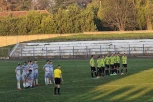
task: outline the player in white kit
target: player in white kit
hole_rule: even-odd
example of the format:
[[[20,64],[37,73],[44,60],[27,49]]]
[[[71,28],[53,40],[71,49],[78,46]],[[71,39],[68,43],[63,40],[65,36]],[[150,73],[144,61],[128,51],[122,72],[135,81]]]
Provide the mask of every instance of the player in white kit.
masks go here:
[[[48,60],[47,59],[46,63],[43,68],[45,72],[45,84],[48,85],[49,83],[49,78],[50,72],[49,74],[50,70],[49,72],[50,68],[50,63],[49,65],[50,61]]]
[[[37,60],[34,60],[33,69],[34,67],[34,84],[35,86],[39,86],[41,84],[38,84],[38,67]]]
[[[23,64],[21,68],[22,70],[22,75],[23,87],[26,88],[27,86],[26,87],[27,83],[27,79],[26,81],[27,73],[28,69],[27,62],[24,62],[24,66]]]
[[[34,70],[32,61],[28,61],[28,68],[31,73],[28,73],[27,79],[28,77],[29,84],[32,89],[33,85],[34,75]]]
[[[51,60],[49,63],[50,64],[49,73],[49,84],[52,84],[52,80],[54,84],[54,76],[53,72],[54,74],[53,70],[54,72],[54,68]]]
[[[20,72],[21,68],[21,64],[19,62],[18,65],[15,70],[17,82],[17,89],[20,90],[21,90],[20,84],[21,74],[21,70]]]

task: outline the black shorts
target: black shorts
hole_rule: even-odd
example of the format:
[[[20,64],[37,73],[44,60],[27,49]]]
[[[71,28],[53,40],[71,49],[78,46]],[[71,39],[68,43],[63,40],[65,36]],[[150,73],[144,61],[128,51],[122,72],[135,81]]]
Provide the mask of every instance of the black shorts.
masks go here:
[[[61,79],[59,78],[55,78],[55,84],[61,84]]]
[[[119,68],[120,67],[120,63],[116,63],[116,67]]]
[[[117,67],[117,63],[114,63],[114,67],[116,68]]]
[[[100,73],[102,73],[102,69],[98,67],[97,66],[97,71]]]
[[[123,64],[123,68],[127,67],[127,64]]]
[[[92,72],[96,71],[96,68],[95,67],[91,67],[91,71],[94,71]]]
[[[105,69],[105,67],[101,67],[101,70],[104,71]]]
[[[112,70],[113,68],[114,70],[114,65],[110,65]]]
[[[109,68],[109,65],[106,64],[106,68]]]

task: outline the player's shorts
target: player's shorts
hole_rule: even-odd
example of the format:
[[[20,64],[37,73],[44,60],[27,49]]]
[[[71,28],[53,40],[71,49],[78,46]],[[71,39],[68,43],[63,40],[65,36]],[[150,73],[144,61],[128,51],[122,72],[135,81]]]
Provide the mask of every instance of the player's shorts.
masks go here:
[[[110,69],[114,69],[114,64],[113,64],[109,66],[112,68]]]
[[[20,81],[21,76],[19,75],[20,76],[16,75],[16,80],[19,81]]]
[[[34,78],[34,73],[33,75],[32,73],[28,75],[28,79],[31,80],[35,79]]]
[[[22,80],[25,81],[27,76],[27,74],[22,74]]]
[[[38,79],[38,73],[34,73],[34,78],[37,79]]]
[[[120,67],[120,63],[116,63],[116,67],[119,68]]]
[[[55,78],[55,84],[61,84],[61,79],[59,78]]]
[[[117,67],[117,63],[114,63],[114,67],[116,68]]]
[[[49,73],[48,77],[51,78],[55,77],[54,76],[54,74],[53,73]]]
[[[49,72],[45,73],[45,78],[51,78],[51,73],[47,73]]]
[[[123,64],[123,68],[127,67],[127,64]]]
[[[110,65],[106,64],[106,68],[109,68],[109,66]]]
[[[96,68],[95,67],[91,67],[91,71],[94,72],[96,71]]]
[[[101,70],[104,71],[105,69],[105,67],[101,67]]]
[[[98,67],[97,66],[97,71],[100,73],[102,73],[102,69]]]

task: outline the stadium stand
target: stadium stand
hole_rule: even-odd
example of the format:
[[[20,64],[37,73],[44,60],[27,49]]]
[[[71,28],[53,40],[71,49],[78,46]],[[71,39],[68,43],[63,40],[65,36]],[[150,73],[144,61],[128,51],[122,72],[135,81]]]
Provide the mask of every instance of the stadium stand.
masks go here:
[[[95,41],[81,41],[63,42],[56,42],[44,43],[21,43],[15,46],[11,52],[10,55],[10,57],[19,57],[40,56],[49,56],[53,57],[58,56],[86,56],[94,54],[98,55],[99,54],[116,53],[120,52],[118,53],[136,54],[153,53],[153,40],[151,39],[145,39],[141,40],[113,40]]]

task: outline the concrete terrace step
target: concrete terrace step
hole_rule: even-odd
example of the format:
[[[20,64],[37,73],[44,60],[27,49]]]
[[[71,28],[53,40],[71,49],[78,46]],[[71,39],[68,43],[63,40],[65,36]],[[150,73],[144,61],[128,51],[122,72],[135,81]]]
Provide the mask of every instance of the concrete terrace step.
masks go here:
[[[111,40],[93,41],[78,41],[66,42],[62,42],[38,43],[20,43],[17,47],[12,53],[13,53],[11,57],[15,57],[24,56],[22,57],[31,56],[55,56],[62,55],[60,56],[75,55],[80,55],[103,54],[119,52],[122,53],[138,54],[149,53],[153,53],[153,39],[143,39],[139,40]]]

